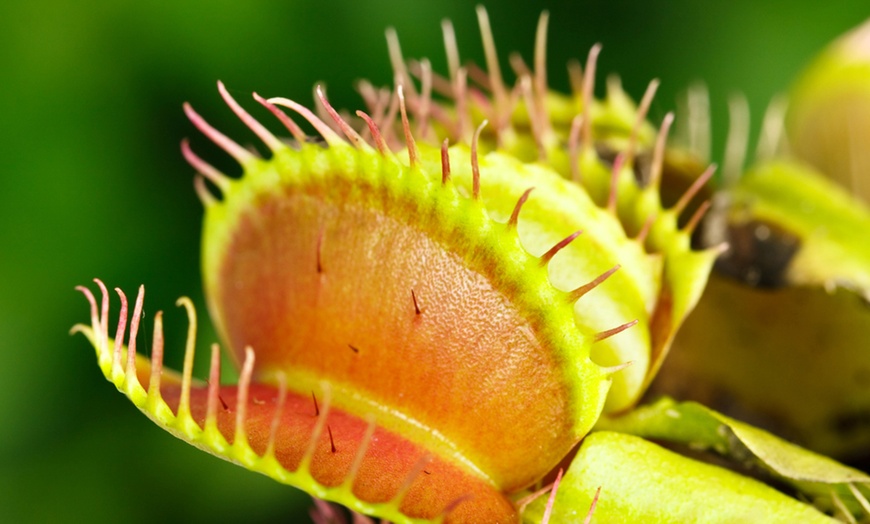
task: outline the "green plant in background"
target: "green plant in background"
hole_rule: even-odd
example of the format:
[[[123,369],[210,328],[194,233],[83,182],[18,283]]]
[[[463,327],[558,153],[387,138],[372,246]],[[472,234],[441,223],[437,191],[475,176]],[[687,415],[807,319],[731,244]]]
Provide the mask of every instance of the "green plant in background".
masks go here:
[[[870,190],[860,174],[866,173],[869,167],[866,148],[862,146],[870,131],[867,127],[870,111],[867,80],[870,75],[870,26],[866,22],[833,43],[808,66],[792,89],[787,117],[788,124],[787,131],[793,154],[811,165],[858,197],[866,204],[870,195]]]
[[[295,141],[288,145],[259,124],[220,86],[223,98],[270,150],[268,161],[223,136],[187,107],[194,125],[244,166],[244,177],[232,180],[183,146],[186,158],[199,172],[196,190],[207,209],[203,248],[203,267],[210,312],[241,371],[238,386],[220,386],[219,356],[213,351],[209,382],[192,380],[195,316],[186,300],[192,326],[181,375],[163,370],[162,316],[156,315],[151,360],[134,351],[142,304],[141,290],[132,315],[128,347],[123,346],[128,306],[124,294],[116,337],[110,339],[108,294],[103,284],[101,302],[83,288],[92,305],[92,326],[77,326],[95,344],[102,372],[144,412],[179,437],[220,456],[366,514],[397,520],[526,521],[826,521],[823,511],[845,520],[866,517],[867,476],[699,405],[665,400],[636,407],[665,357],[684,318],[698,300],[726,231],[731,245],[720,265],[737,256],[750,283],[768,283],[767,257],[781,252],[755,242],[745,251],[735,232],[768,228],[767,238],[796,238],[774,277],[860,288],[866,265],[851,239],[867,220],[861,206],[791,163],[767,164],[720,193],[704,231],[716,241],[700,252],[690,248],[690,237],[706,211],[705,204],[683,213],[713,172],[695,172],[686,192],[672,153],[665,150],[670,114],[657,132],[645,120],[656,82],[637,107],[612,80],[605,100],[592,99],[597,46],[582,71],[574,68],[575,92],[567,97],[547,90],[545,61],[546,17],[540,25],[533,68],[513,60],[519,80],[512,89],[503,84],[485,12],[480,12],[488,70],[461,66],[450,26],[445,26],[449,75],[434,76],[427,61],[406,65],[394,39],[390,48],[398,87],[384,91],[361,85],[369,111],[354,128],[318,93],[322,119],[289,99],[257,99],[285,125]],[[658,447],[645,437],[710,451],[790,488],[793,499],[756,480]],[[278,107],[289,107],[312,125],[320,138],[312,141]],[[660,186],[679,197],[663,207]],[[818,259],[827,256],[844,265],[841,271]],[[552,476],[551,496],[536,496]],[[559,463],[580,442],[575,458]]]
[[[810,448],[855,463],[867,464],[870,435],[870,353],[870,313],[866,306],[870,281],[870,246],[863,237],[870,228],[870,216],[860,184],[866,177],[864,144],[870,135],[865,129],[870,78],[866,49],[869,27],[865,24],[835,42],[809,66],[790,92],[784,130],[781,116],[773,118],[769,137],[782,136],[782,141],[761,152],[745,174],[724,184],[705,229],[706,242],[728,242],[730,249],[719,261],[703,300],[681,333],[674,354],[657,385],[657,392],[693,399],[760,424]],[[684,373],[691,373],[696,379],[687,383]]]

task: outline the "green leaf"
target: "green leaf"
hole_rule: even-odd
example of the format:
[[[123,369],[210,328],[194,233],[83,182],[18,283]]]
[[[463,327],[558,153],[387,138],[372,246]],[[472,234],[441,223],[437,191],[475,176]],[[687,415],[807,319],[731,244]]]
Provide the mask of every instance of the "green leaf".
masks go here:
[[[698,523],[751,522],[780,523],[822,523],[833,521],[811,506],[793,499],[758,481],[723,468],[687,458],[638,437],[621,433],[603,431],[590,434],[583,442],[576,457],[559,485],[550,522],[583,522],[599,487],[601,491],[591,522]],[[524,522],[540,523],[549,498],[543,495],[529,506],[523,516]]]
[[[616,418],[602,418],[596,428],[623,432],[647,438],[659,439],[687,445],[694,449],[712,450],[745,466],[759,466],[775,478],[785,482],[819,506],[826,509],[839,508],[843,503],[850,513],[868,512],[866,498],[870,476],[823,456],[796,446],[765,431],[723,415],[694,402],[678,403],[666,397],[650,405],[640,407],[627,415]]]

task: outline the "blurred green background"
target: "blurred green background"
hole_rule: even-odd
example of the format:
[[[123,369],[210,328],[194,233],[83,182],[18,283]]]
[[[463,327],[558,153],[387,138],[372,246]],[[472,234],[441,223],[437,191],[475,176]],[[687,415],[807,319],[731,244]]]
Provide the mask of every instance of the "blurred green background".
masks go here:
[[[167,310],[170,363],[180,362],[185,315],[172,305],[179,295],[189,295],[200,305],[202,349],[213,340],[202,303],[198,253],[201,207],[192,190],[192,172],[179,155],[179,140],[188,135],[201,155],[230,172],[239,172],[212,146],[195,134],[180,108],[188,100],[218,128],[249,138],[218,97],[214,82],[220,78],[259,118],[270,119],[248,99],[251,91],[310,102],[313,83],[324,81],[336,106],[361,107],[352,82],[365,76],[380,85],[391,81],[383,29],[395,26],[407,57],[430,56],[437,71],[445,71],[439,20],[453,19],[464,59],[482,60],[473,3],[457,1],[229,1],[135,2],[33,0],[0,5],[0,389],[0,522],[302,522],[310,500],[293,489],[218,460],[169,436],[136,411],[101,375],[86,339],[66,335],[70,325],[88,320],[87,302],[72,288],[97,276],[132,293],[141,282],[147,286],[146,325],[158,307]],[[656,119],[674,107],[675,96],[693,80],[702,79],[710,85],[714,123],[714,158],[721,149],[727,122],[725,101],[730,92],[744,91],[757,121],[771,95],[787,87],[802,65],[825,43],[870,15],[866,0],[823,3],[807,0],[700,2],[693,0],[638,2],[597,0],[585,2],[487,2],[504,69],[508,52],[518,50],[530,61],[536,20],[542,7],[551,10],[549,47],[550,79],[558,89],[568,88],[564,65],[571,57],[583,57],[594,42],[604,43],[600,72],[620,72],[627,91],[637,99],[651,78],[663,79],[652,113]]]

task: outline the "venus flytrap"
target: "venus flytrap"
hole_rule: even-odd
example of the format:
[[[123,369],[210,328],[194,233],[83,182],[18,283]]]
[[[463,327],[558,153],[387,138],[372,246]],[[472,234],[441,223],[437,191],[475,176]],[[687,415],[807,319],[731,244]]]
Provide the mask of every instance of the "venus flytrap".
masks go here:
[[[203,246],[204,283],[211,318],[241,374],[237,385],[220,385],[220,349],[213,347],[208,381],[192,379],[196,319],[189,301],[182,299],[191,323],[182,373],[163,369],[162,315],[156,315],[151,360],[137,354],[135,346],[144,292],[141,288],[128,326],[128,298],[118,289],[121,306],[114,338],[110,338],[110,295],[101,281],[99,298],[81,287],[91,304],[91,326],[76,326],[94,344],[103,373],[155,422],[182,439],[220,457],[366,515],[398,522],[732,521],[740,518],[784,522],[829,520],[823,513],[752,479],[666,451],[649,442],[631,415],[669,350],[678,328],[701,296],[708,273],[722,246],[693,250],[690,237],[706,208],[685,211],[713,174],[712,168],[699,175],[672,205],[660,203],[671,115],[656,130],[645,118],[658,82],[653,82],[637,108],[614,81],[603,101],[592,97],[599,46],[593,47],[583,72],[573,69],[575,93],[561,96],[548,90],[545,70],[546,14],[540,22],[533,69],[514,58],[519,80],[512,88],[502,78],[485,10],[478,10],[489,72],[461,65],[451,25],[445,24],[449,72],[442,78],[424,61],[406,64],[394,33],[387,34],[397,82],[393,90],[360,84],[369,111],[358,111],[359,122],[339,115],[319,88],[314,111],[288,99],[253,97],[295,140],[279,139],[218,84],[222,99],[271,152],[263,159],[209,125],[189,104],[184,110],[196,128],[238,161],[245,173],[237,180],[216,170],[183,142],[182,153],[196,171],[196,190],[206,209]],[[867,478],[858,473],[831,482],[850,513],[862,511]],[[697,426],[676,422],[668,431],[696,440]],[[709,501],[679,491],[686,485],[717,496]],[[776,439],[764,442],[770,449],[803,455]],[[294,121],[301,116],[318,136],[311,140]],[[541,488],[555,475],[559,480],[545,497]],[[840,471],[834,462],[818,467]]]
[[[703,298],[676,342],[676,350],[655,387],[657,392],[699,401],[735,416],[743,416],[812,449],[866,467],[870,445],[870,390],[867,379],[870,368],[870,311],[866,306],[870,282],[870,252],[865,238],[870,226],[870,214],[862,188],[867,176],[861,145],[866,135],[870,73],[867,58],[867,24],[838,39],[803,72],[788,97],[781,97],[765,119],[759,153],[749,168],[719,189],[713,211],[703,227],[708,246],[727,242],[730,248],[718,261]],[[683,380],[688,372],[697,380]]]
[[[788,111],[786,115],[786,132],[793,154],[816,168],[822,173],[850,191],[866,204],[870,202],[870,185],[866,180],[870,162],[864,144],[870,135],[870,22],[865,22],[831,44],[807,66],[790,90]]]

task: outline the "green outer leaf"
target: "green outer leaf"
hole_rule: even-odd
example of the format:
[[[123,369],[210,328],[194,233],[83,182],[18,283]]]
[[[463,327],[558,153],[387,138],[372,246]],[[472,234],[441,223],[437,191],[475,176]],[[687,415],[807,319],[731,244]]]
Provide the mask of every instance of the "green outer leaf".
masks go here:
[[[827,46],[803,71],[791,89],[788,99],[788,110],[785,121],[790,153],[813,165],[831,179],[850,189],[852,193],[866,202],[870,202],[870,188],[863,181],[869,161],[866,139],[870,130],[870,48],[869,44],[870,24],[866,21]]]
[[[870,484],[870,476],[825,457],[799,447],[751,425],[737,421],[694,402],[677,403],[672,399],[665,397],[653,404],[640,407],[627,415],[617,418],[602,417],[595,428],[619,431],[647,438],[661,439],[686,444],[694,448],[710,449],[742,462],[747,458],[824,506],[829,505],[831,491],[846,502],[850,511],[857,512],[860,505],[847,484]]]
[[[697,523],[751,522],[782,523],[821,523],[833,520],[808,505],[797,501],[757,481],[725,469],[686,458],[635,436],[610,432],[594,432],[586,438],[558,488],[551,522],[583,522],[596,490],[602,487],[592,522]],[[524,523],[540,522],[547,503],[545,495],[533,502],[523,515]]]

